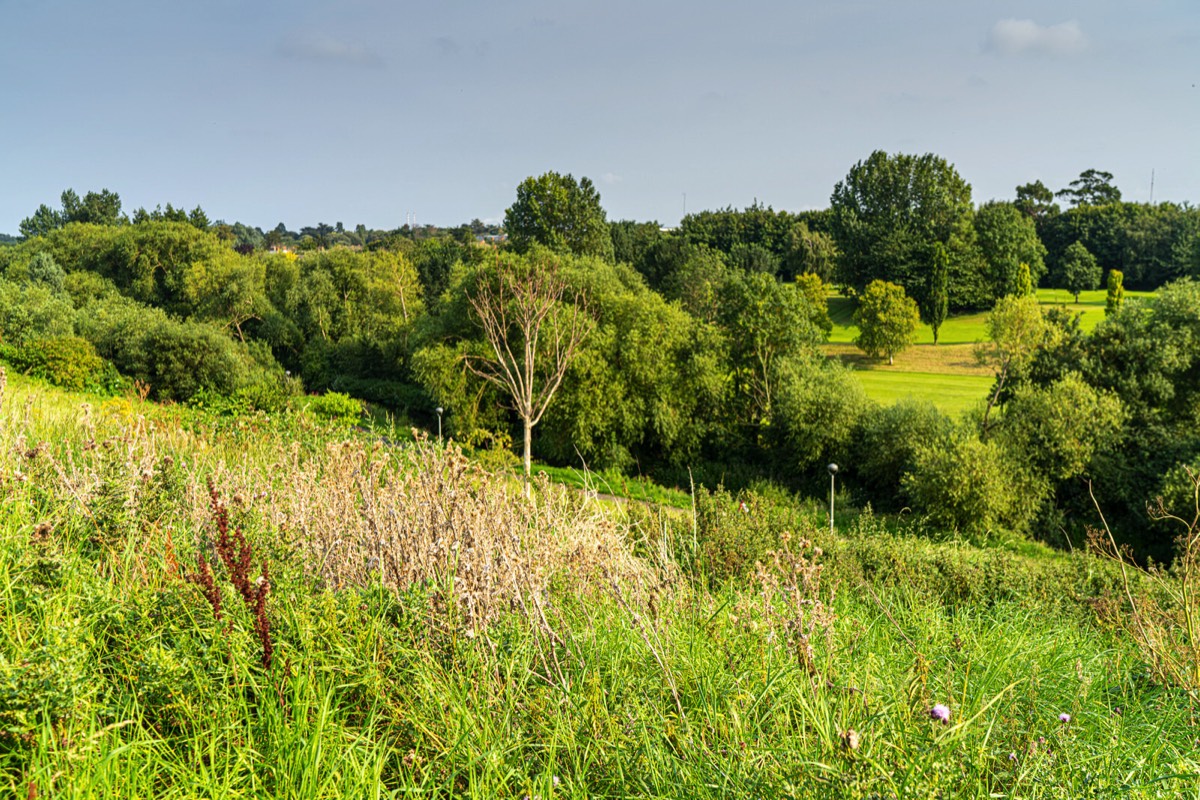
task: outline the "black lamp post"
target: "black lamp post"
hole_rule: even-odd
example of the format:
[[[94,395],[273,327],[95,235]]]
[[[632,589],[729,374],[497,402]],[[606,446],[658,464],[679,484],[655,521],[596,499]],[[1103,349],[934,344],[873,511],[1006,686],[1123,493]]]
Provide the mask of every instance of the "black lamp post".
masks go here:
[[[835,463],[830,463],[827,467],[831,477],[829,511],[830,533],[834,535],[834,513],[835,491],[835,485],[836,475],[838,471],[838,465]]]

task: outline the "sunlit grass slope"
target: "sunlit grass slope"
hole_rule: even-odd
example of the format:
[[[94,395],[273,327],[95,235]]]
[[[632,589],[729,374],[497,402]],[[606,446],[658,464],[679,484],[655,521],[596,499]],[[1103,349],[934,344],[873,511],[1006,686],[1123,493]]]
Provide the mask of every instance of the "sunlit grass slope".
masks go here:
[[[929,400],[944,413],[955,416],[978,405],[985,399],[993,379],[986,376],[907,372],[886,372],[878,370],[865,370],[857,373],[855,377],[861,382],[870,398],[882,404],[888,405],[903,399]]]
[[[605,503],[539,482],[530,501],[508,475],[497,476],[427,439],[399,446],[292,414],[228,419],[126,399],[89,398],[10,378],[0,405],[0,796],[22,798],[729,798],[1039,798],[1195,796],[1200,785],[1193,702],[1183,693],[1149,679],[1145,654],[1122,632],[1113,566],[1083,554],[1050,554],[1035,546],[982,549],[897,521],[839,515],[840,533],[831,536],[812,507],[718,493],[699,496],[697,516]],[[948,709],[945,723],[930,716],[935,705]]]

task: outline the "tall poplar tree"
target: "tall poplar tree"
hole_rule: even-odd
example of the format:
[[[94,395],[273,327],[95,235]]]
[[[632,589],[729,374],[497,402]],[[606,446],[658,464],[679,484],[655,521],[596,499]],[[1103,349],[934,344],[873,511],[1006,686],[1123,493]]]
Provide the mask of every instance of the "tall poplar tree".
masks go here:
[[[930,273],[929,284],[921,309],[922,321],[931,326],[934,346],[938,343],[940,328],[947,318],[949,305],[949,257],[944,245],[939,242],[934,245],[932,253],[932,268]]]

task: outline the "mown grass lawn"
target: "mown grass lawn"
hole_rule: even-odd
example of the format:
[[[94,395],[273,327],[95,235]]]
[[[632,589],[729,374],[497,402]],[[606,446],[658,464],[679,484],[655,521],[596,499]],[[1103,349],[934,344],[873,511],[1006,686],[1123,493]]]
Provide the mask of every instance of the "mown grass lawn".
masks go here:
[[[972,408],[984,400],[993,380],[990,376],[903,372],[886,372],[878,370],[864,370],[855,374],[871,399],[881,404],[888,405],[908,398],[931,401],[940,411],[951,416],[956,416]]]

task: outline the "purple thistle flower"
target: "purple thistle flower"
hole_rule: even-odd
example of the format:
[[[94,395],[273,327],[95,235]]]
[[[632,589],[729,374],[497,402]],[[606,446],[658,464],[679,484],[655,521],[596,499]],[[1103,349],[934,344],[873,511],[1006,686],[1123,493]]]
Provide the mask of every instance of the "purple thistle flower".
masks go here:
[[[1071,718],[1069,714],[1064,712],[1059,714],[1059,719],[1061,723],[1066,724],[1070,722]]]
[[[934,720],[939,721],[943,724],[947,724],[949,722],[950,714],[950,709],[944,704],[939,703],[934,705],[930,711],[930,717]]]

